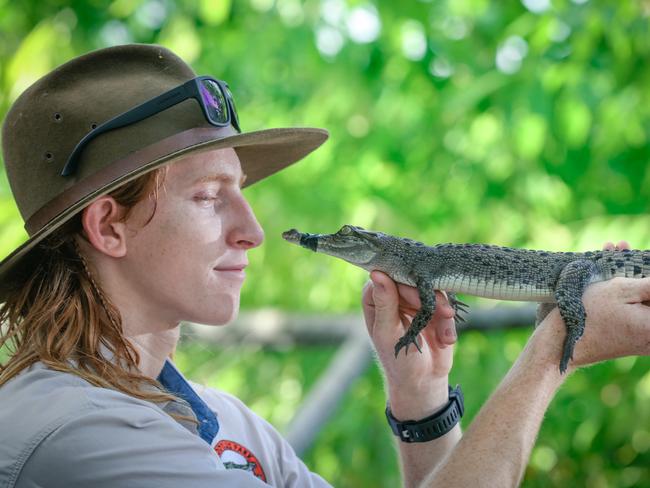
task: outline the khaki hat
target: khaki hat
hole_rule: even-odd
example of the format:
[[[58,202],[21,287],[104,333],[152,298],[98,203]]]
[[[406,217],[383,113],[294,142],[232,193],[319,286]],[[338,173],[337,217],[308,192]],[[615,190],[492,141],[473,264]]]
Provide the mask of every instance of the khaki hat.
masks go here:
[[[197,76],[185,62],[166,48],[157,45],[129,44],[94,51],[69,61],[37,81],[18,98],[7,114],[2,131],[3,158],[9,182],[19,210],[24,220],[29,239],[0,262],[0,303],[4,300],[14,281],[34,265],[33,250],[37,244],[77,214],[94,199],[141,175],[191,151],[231,147],[235,149],[247,177],[246,187],[303,158],[322,144],[329,137],[326,130],[314,128],[279,128],[240,133],[230,124],[221,128],[210,124],[197,101],[191,98],[135,123],[103,133],[89,141],[77,158],[75,172],[62,177],[63,169],[78,143],[93,129],[118,115],[193,79]]]

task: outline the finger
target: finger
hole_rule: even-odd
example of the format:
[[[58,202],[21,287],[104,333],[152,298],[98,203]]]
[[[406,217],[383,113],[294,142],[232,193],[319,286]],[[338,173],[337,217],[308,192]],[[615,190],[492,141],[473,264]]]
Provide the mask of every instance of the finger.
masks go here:
[[[442,346],[450,345],[456,343],[456,335],[455,324],[453,318],[456,313],[447,300],[443,295],[442,301],[441,299],[432,318],[433,327],[432,328],[438,343]]]
[[[421,349],[425,343],[429,348],[443,348],[447,347],[447,344],[439,342],[434,328],[430,327],[431,323],[430,323],[420,332],[418,339]],[[403,329],[402,334],[408,330],[412,322],[413,317],[405,314],[400,314],[401,321]]]
[[[410,326],[412,321],[412,317],[409,316],[404,314],[400,314],[400,318],[403,328],[404,332],[409,329]]]
[[[453,318],[455,313],[448,301],[444,292],[436,292],[436,309],[430,320],[421,333],[427,338],[427,343],[433,347],[442,348],[455,343],[457,338],[456,335],[455,324]]]
[[[369,280],[364,286],[362,293],[362,308],[367,329],[370,334],[372,334],[372,329],[374,325],[375,315],[375,309],[373,297],[373,283]]]
[[[609,241],[608,241],[604,244],[603,249],[604,250],[611,251],[615,250],[615,246],[613,242]]]
[[[417,288],[409,285],[398,283],[398,289],[400,296],[400,298],[415,308],[419,308],[421,306],[421,302],[419,297],[419,293]],[[445,292],[440,290],[435,290],[436,295],[438,300],[448,301],[447,297]]]
[[[396,325],[400,323],[399,310],[399,299],[396,284],[385,274],[377,271],[373,271],[370,276],[372,281],[372,302],[374,309],[374,318],[372,326],[373,330],[373,335],[382,334],[389,330],[389,335],[394,336],[399,329]]]
[[[410,316],[411,318],[415,316],[415,315],[418,311],[418,309],[411,308],[406,306],[403,306],[400,302],[399,309],[400,313]]]
[[[455,327],[453,319],[442,318],[438,312],[432,318],[424,329],[420,333],[428,345],[433,349],[443,349],[456,343]]]
[[[449,319],[453,317],[455,313],[454,309],[449,302],[445,292],[441,291],[436,291],[436,313],[440,318],[444,318]]]
[[[630,249],[630,245],[627,241],[623,240],[620,240],[616,245],[616,249],[620,250],[629,249]]]
[[[436,291],[436,309],[429,323],[424,330],[431,330],[433,339],[438,339],[439,345],[446,345],[456,343],[456,337],[455,324],[451,321],[455,314],[454,310],[449,303],[445,293]],[[399,309],[401,314],[408,314],[411,321],[419,309],[410,307],[412,305],[405,300],[400,299]]]
[[[407,298],[406,298],[399,293],[399,287],[398,285],[398,290],[399,302],[400,308],[417,310],[421,307],[419,299],[417,299],[417,303],[413,303],[413,301]]]
[[[400,308],[406,310],[413,310],[417,311],[422,307],[417,288],[402,284],[398,284],[398,290],[400,298]],[[444,291],[435,290],[436,298],[436,310],[440,310],[444,315],[445,317],[449,317],[453,316],[454,312],[448,301],[447,297]]]
[[[450,345],[454,344],[457,340],[457,335],[454,322],[449,320],[438,322],[438,327],[435,328],[436,335],[438,342],[442,345]]]
[[[399,283],[398,282],[397,287],[400,298],[400,302],[407,306],[417,309],[421,308],[421,304],[418,291],[415,287]]]

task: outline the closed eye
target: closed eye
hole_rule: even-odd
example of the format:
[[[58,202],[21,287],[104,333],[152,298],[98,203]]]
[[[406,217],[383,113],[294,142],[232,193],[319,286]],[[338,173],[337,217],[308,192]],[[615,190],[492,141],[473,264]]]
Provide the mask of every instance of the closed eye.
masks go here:
[[[203,195],[198,195],[194,197],[194,200],[202,204],[202,206],[214,205],[215,202],[220,202],[221,198],[217,195],[209,194],[201,194]]]

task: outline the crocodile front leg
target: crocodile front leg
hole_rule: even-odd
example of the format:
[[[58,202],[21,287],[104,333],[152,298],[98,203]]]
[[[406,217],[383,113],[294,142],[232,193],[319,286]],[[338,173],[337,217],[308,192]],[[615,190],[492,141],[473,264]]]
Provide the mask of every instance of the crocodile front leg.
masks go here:
[[[403,347],[406,347],[405,354],[407,354],[410,344],[414,344],[418,351],[422,352],[420,347],[417,341],[417,337],[421,330],[425,328],[435,311],[436,305],[436,299],[432,281],[427,279],[422,278],[416,280],[416,284],[421,303],[421,307],[416,314],[408,330],[399,340],[395,346],[395,358]]]
[[[575,345],[584,332],[586,314],[582,299],[583,292],[597,272],[597,267],[593,262],[584,260],[570,262],[561,272],[555,290],[555,296],[560,313],[567,329],[567,333],[564,343],[563,352],[559,367],[562,374],[566,371],[569,360],[572,359]]]

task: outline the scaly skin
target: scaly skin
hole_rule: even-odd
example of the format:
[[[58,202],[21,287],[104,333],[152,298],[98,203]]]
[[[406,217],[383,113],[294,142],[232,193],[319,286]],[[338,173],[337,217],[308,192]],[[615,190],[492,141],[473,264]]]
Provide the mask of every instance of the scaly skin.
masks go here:
[[[406,354],[411,343],[419,350],[417,336],[429,321],[436,308],[435,290],[443,290],[449,293],[450,303],[456,312],[456,322],[462,321],[461,312],[466,312],[466,305],[455,298],[455,292],[503,300],[532,301],[558,306],[567,330],[559,371],[565,373],[576,343],[583,334],[586,316],[581,297],[587,285],[619,276],[638,278],[650,276],[650,251],[627,250],[619,251],[598,251],[579,253],[538,251],[478,244],[441,244],[430,246],[408,239],[345,225],[335,234],[306,234],[293,229],[282,234],[284,239],[317,252],[331,255],[345,260],[368,271],[379,270],[390,276],[394,281],[417,287],[422,306],[415,316],[409,329],[394,347],[396,356],[403,347]],[[553,308],[545,304],[539,320]]]

